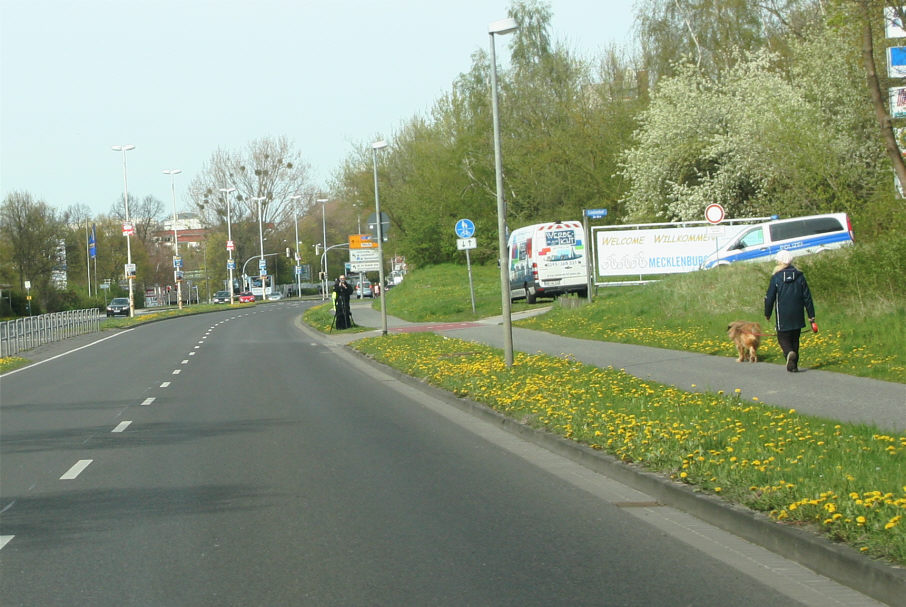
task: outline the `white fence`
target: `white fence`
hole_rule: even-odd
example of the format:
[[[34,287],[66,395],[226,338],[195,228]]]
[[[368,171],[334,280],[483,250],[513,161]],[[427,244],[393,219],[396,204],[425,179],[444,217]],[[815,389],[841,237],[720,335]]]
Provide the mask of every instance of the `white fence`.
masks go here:
[[[101,313],[97,308],[90,309],[76,310],[26,317],[0,323],[0,357],[12,356],[43,344],[61,340],[78,335],[100,331]]]

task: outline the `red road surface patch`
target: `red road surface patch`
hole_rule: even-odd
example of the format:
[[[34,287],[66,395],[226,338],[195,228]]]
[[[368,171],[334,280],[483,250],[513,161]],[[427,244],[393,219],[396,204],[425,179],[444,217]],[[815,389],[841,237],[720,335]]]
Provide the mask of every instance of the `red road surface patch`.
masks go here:
[[[441,332],[445,331],[469,328],[481,326],[477,323],[473,322],[453,322],[449,323],[443,323],[424,325],[417,325],[394,328],[390,331],[401,333],[433,331]]]

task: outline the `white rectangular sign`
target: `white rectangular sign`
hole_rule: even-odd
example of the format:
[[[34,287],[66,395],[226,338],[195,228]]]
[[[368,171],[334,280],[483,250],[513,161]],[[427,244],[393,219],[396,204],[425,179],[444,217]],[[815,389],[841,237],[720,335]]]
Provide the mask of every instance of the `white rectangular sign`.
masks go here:
[[[349,249],[349,259],[351,263],[362,262],[373,262],[377,263],[380,261],[379,252],[377,249]]]
[[[349,267],[349,273],[370,272],[376,272],[380,271],[380,261],[369,261],[367,262],[350,262]]]
[[[709,227],[696,227],[608,231],[604,230],[597,232],[596,249],[599,276],[620,276],[650,274],[667,274],[688,272],[698,270],[705,257],[716,250],[715,234],[709,233]]]
[[[457,246],[458,250],[462,250],[475,249],[477,246],[477,239],[474,237],[470,238],[461,238],[457,239]]]

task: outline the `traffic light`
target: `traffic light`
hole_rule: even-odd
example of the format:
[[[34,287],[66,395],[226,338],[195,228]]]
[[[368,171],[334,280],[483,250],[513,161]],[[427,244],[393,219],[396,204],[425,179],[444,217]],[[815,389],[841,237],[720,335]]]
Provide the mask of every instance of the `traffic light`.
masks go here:
[[[286,257],[289,258],[291,257],[291,249],[288,247],[286,247]]]
[[[316,245],[315,243],[316,255],[320,255],[321,244],[319,243],[317,243]]]

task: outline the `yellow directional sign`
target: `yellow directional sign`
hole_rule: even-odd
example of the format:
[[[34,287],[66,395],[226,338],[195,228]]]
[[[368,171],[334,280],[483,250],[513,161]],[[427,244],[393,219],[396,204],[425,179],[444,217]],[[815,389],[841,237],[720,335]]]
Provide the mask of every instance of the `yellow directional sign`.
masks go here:
[[[350,249],[364,249],[377,248],[378,244],[372,237],[370,234],[354,234],[349,236],[349,245]]]

